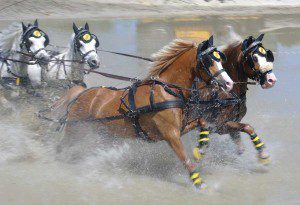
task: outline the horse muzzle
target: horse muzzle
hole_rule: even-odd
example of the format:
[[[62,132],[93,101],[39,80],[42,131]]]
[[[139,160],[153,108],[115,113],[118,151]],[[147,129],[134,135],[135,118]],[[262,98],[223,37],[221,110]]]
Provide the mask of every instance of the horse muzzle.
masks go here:
[[[42,51],[38,52],[35,56],[38,60],[40,63],[45,64],[46,64],[50,61],[51,57],[50,56],[45,50],[40,50]]]
[[[265,75],[265,80],[264,84],[261,85],[263,89],[268,89],[273,87],[277,81],[277,79],[274,73],[272,72]]]
[[[87,61],[87,62],[89,66],[92,70],[95,69],[99,68],[100,62],[94,59],[91,59]]]

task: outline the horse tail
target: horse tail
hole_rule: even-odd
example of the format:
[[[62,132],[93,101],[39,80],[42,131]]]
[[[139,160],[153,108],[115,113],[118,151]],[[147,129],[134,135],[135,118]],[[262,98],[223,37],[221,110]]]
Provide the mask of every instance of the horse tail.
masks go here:
[[[52,113],[57,119],[59,119],[66,115],[68,107],[68,106],[72,101],[76,99],[76,97],[86,89],[84,86],[77,85],[75,86],[74,86],[65,92],[63,96],[56,101],[51,107]]]

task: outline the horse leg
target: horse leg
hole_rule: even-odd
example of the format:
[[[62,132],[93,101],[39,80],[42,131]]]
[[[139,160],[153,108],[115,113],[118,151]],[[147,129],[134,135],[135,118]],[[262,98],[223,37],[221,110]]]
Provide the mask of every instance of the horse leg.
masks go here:
[[[209,145],[209,135],[210,131],[208,129],[208,123],[203,119],[199,119],[198,122],[200,129],[199,128],[198,139],[198,145],[193,150],[193,155],[195,160],[198,161],[202,160]]]
[[[11,102],[8,101],[4,96],[2,92],[0,94],[0,104],[3,109],[3,111],[1,108],[1,113],[2,115],[11,114],[14,110],[14,108]]]
[[[196,169],[196,165],[193,163],[191,161],[188,157],[185,151],[182,143],[180,138],[180,134],[179,133],[176,137],[172,136],[174,137],[169,138],[168,142],[176,154],[177,156],[181,161],[189,172],[190,174],[190,178],[195,186],[195,187],[200,189],[201,188],[201,184],[203,183],[199,173]]]
[[[240,132],[233,132],[229,134],[231,135],[230,136],[234,143],[236,144],[237,148],[237,153],[240,155],[244,153],[245,149],[243,144],[241,140],[241,137]]]
[[[83,123],[78,123],[72,124],[66,124],[63,135],[57,142],[56,147],[56,155],[57,159],[59,159],[63,161],[72,162],[76,162],[83,159],[93,152],[97,145],[95,136],[93,133],[93,129],[91,129],[91,125],[89,124]]]
[[[53,104],[51,107],[51,108],[53,112],[58,118],[62,116],[67,112],[67,108],[70,102],[74,100],[79,94],[85,90],[86,90],[86,88],[82,86],[73,86],[73,87],[69,89],[69,90],[65,92],[63,96],[55,102]]]
[[[253,143],[254,146],[258,153],[258,159],[261,163],[265,164],[269,163],[269,160],[270,156],[266,150],[266,149],[265,145],[257,135],[255,132],[253,127],[248,124],[241,123],[237,122],[234,122],[231,121],[226,123],[226,125],[234,131],[241,131],[248,134]]]
[[[27,71],[28,77],[30,81],[30,84],[27,88],[27,90],[28,94],[32,94],[35,97],[42,97],[42,93],[36,90],[37,88],[41,87],[42,81],[41,76],[42,68],[38,64],[34,64],[32,65],[28,65],[27,67]],[[28,62],[33,62],[31,61],[30,61]]]

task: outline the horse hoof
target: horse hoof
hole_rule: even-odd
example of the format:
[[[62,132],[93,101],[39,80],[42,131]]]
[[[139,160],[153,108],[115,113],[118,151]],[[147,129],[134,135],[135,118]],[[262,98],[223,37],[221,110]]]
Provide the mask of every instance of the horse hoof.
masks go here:
[[[244,147],[239,147],[237,150],[237,154],[240,155],[242,155],[244,153],[245,149]]]
[[[258,154],[258,159],[259,163],[263,165],[267,165],[271,163],[270,155],[267,153],[263,151]]]
[[[34,92],[33,95],[35,97],[42,97],[42,94],[38,92]]]
[[[205,182],[202,182],[196,185],[194,185],[194,186],[196,190],[197,191],[201,191],[202,192],[207,189],[208,186],[207,186]]]
[[[204,157],[204,154],[199,151],[201,150],[197,147],[196,146],[193,150],[193,154],[194,158],[197,162],[201,161]]]

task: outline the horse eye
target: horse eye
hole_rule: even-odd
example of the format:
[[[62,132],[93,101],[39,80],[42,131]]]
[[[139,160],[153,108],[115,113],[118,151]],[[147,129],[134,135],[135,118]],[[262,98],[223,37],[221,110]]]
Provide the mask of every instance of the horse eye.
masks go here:
[[[253,60],[254,62],[258,62],[258,60],[257,56],[253,56]]]

